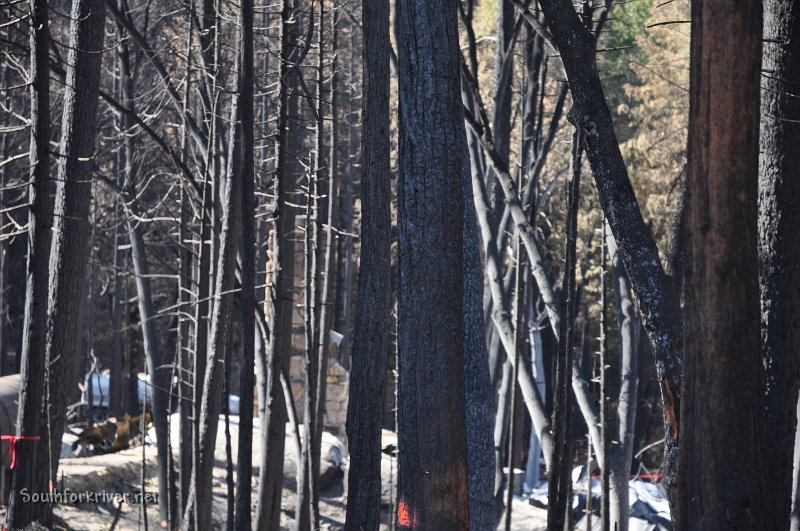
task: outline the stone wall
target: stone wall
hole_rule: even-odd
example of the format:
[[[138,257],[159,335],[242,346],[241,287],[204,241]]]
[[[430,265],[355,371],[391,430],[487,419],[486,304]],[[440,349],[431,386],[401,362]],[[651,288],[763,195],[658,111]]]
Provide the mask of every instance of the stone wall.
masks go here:
[[[342,438],[345,434],[345,428],[349,391],[349,373],[335,359],[328,362],[326,381],[326,408],[324,420],[324,429]],[[305,392],[305,365],[303,356],[291,356],[290,381],[292,392],[297,410],[298,422],[303,422],[303,403]]]

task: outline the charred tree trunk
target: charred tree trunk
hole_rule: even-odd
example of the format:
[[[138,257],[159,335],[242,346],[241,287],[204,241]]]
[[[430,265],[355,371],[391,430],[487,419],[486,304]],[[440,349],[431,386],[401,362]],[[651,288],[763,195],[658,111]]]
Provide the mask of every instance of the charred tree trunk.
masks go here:
[[[469,516],[470,528],[476,530],[487,530],[493,528],[494,470],[494,443],[492,434],[493,410],[493,390],[489,372],[486,330],[483,307],[484,285],[481,267],[480,243],[470,167],[465,163],[462,169],[461,186],[463,201],[463,255],[464,279],[463,286],[464,350],[464,368],[466,424],[469,488]],[[461,153],[467,157],[466,143]]]
[[[46,504],[23,503],[19,493],[23,488],[36,493],[37,488],[45,487],[49,479],[48,469],[36,460],[42,448],[47,448],[46,420],[48,416],[47,402],[42,400],[46,387],[45,343],[47,319],[48,270],[51,235],[50,231],[51,219],[49,189],[50,94],[49,85],[49,17],[47,0],[32,0],[30,8],[31,105],[30,172],[29,202],[33,207],[29,210],[28,229],[28,259],[26,275],[25,308],[21,361],[21,383],[17,419],[17,437],[42,438],[41,443],[30,440],[19,445],[19,465],[13,473],[6,525],[13,529],[22,528],[31,522],[46,517]],[[5,352],[0,352],[0,356],[5,357]]]
[[[732,3],[715,0],[692,1],[692,53],[688,163],[688,238],[686,283],[687,313],[687,349],[683,417],[680,445],[682,467],[680,488],[681,502],[676,515],[676,529],[722,530],[727,529],[773,529],[768,523],[772,505],[763,479],[761,447],[763,441],[758,420],[763,413],[762,368],[760,359],[757,213],[759,112],[758,105],[762,30],[761,3],[756,1]],[[735,34],[736,41],[726,37]]]
[[[465,301],[465,274],[471,266],[465,263],[465,195],[453,202],[452,190],[464,190],[469,169],[465,163],[466,147],[460,91],[460,53],[458,47],[457,2],[450,0],[433,4],[419,0],[401,0],[396,11],[399,93],[399,159],[398,206],[400,283],[398,311],[399,397],[398,421],[400,457],[398,523],[401,528],[426,529],[470,529],[469,513],[467,427],[465,412],[465,363],[471,354],[465,344],[466,334],[474,323],[465,323],[465,304],[476,300]]]
[[[764,5],[764,26],[762,80],[761,149],[759,191],[759,253],[763,356],[766,369],[766,417],[763,433],[771,443],[765,446],[764,477],[768,478],[770,492],[781,493],[773,502],[771,513],[773,529],[786,529],[791,500],[787,495],[791,484],[791,466],[797,419],[796,410],[800,380],[800,331],[797,320],[800,313],[800,233],[796,230],[800,223],[800,206],[797,202],[800,192],[800,103],[800,3],[794,0],[765,0]]]
[[[643,326],[647,331],[655,358],[664,406],[665,440],[665,466],[664,481],[673,511],[677,502],[679,417],[681,387],[684,358],[684,332],[678,294],[674,291],[661,263],[656,245],[642,217],[613,126],[612,118],[606,102],[595,59],[595,34],[586,29],[569,0],[540,0],[553,43],[561,55],[574,103],[568,118],[582,130],[585,150],[593,171],[601,205],[619,247],[619,251],[641,311]]]
[[[362,148],[363,152],[361,258],[356,307],[356,324],[354,334],[349,403],[346,425],[350,456],[346,526],[347,530],[378,529],[380,521],[381,477],[381,441],[387,353],[390,339],[390,318],[391,310],[390,291],[385,281],[390,277],[391,216],[389,102],[389,0],[362,0],[364,35],[363,57],[364,63],[363,125]]]
[[[243,95],[241,89],[234,99],[231,111],[233,126],[231,130],[231,152],[227,171],[228,179],[227,187],[217,183],[224,193],[222,198],[223,214],[220,230],[215,276],[214,296],[209,339],[209,349],[207,354],[199,426],[199,450],[192,476],[192,488],[183,521],[185,527],[194,513],[198,531],[212,528],[212,481],[219,416],[222,402],[225,359],[234,295],[233,291],[235,280],[237,247],[241,240],[243,184],[245,177],[243,172],[245,152],[242,126],[245,109],[242,105]],[[244,65],[241,56],[237,61],[237,70],[241,82]]]
[[[248,531],[252,528],[251,519],[252,445],[254,397],[255,330],[255,242],[256,238],[255,217],[254,103],[254,62],[253,41],[254,9],[253,0],[242,0],[239,10],[240,38],[239,43],[238,103],[241,150],[241,176],[232,177],[241,179],[241,241],[240,245],[241,271],[242,363],[241,368],[239,421],[237,462],[236,509],[235,530]]]
[[[575,279],[577,258],[576,253],[577,224],[579,207],[582,154],[581,132],[577,129],[573,132],[572,151],[572,177],[569,183],[567,210],[567,223],[562,316],[559,334],[559,347],[556,368],[556,383],[554,391],[553,422],[553,454],[550,461],[548,497],[549,501],[547,525],[548,531],[562,531],[568,523],[571,510],[571,467],[572,463],[571,432],[572,395],[569,384],[573,374],[572,344],[574,329],[576,284]]]
[[[105,18],[105,11],[102,0],[77,0],[72,4],[69,40],[69,51],[62,125],[54,216],[53,236],[49,260],[49,286],[44,358],[46,383],[43,395],[47,413],[39,417],[42,442],[32,445],[26,460],[34,464],[40,472],[32,476],[31,492],[49,492],[49,485],[55,485],[66,413],[63,408],[76,375],[74,370],[80,345],[80,307],[86,296],[89,241],[91,230],[89,219],[92,195],[92,161],[94,156],[95,134]],[[15,519],[15,526],[24,527],[33,519],[50,521],[50,506],[40,503]],[[47,60],[47,53],[40,51],[39,60]],[[31,398],[42,400],[41,395]]]
[[[280,51],[281,55],[278,122],[278,151],[276,165],[275,194],[277,205],[273,213],[273,237],[271,242],[273,266],[273,273],[268,285],[270,308],[268,329],[273,333],[268,355],[268,376],[265,382],[269,387],[261,391],[269,395],[269,407],[265,418],[261,418],[262,456],[259,478],[255,528],[260,531],[279,529],[283,478],[283,468],[287,406],[279,375],[288,373],[290,356],[292,349],[292,315],[294,303],[293,281],[294,255],[294,210],[290,195],[296,183],[290,164],[287,129],[289,120],[289,89],[287,77],[291,59],[290,34],[294,11],[294,0],[283,0],[281,15],[281,32]]]

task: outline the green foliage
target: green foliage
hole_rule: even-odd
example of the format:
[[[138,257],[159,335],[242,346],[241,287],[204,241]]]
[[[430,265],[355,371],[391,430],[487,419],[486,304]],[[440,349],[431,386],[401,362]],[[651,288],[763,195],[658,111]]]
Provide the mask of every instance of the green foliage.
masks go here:
[[[643,62],[646,58],[641,46],[643,40],[653,39],[646,30],[646,25],[651,16],[652,0],[629,0],[614,3],[611,15],[598,45],[598,64],[608,101],[617,125],[617,132],[623,141],[627,139],[634,133],[625,119],[625,110],[639,104],[633,98],[630,92],[625,90],[625,86],[641,86],[643,81],[631,64]]]

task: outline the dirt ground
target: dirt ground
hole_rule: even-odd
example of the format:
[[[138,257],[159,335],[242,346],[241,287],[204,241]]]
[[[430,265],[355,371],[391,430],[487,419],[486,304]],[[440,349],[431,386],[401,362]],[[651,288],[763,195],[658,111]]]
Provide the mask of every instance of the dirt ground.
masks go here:
[[[109,455],[77,458],[62,458],[60,470],[63,474],[62,488],[68,488],[75,492],[93,491],[102,492],[134,493],[141,491],[143,462],[146,492],[157,492],[155,448],[149,445]],[[81,531],[158,529],[158,508],[153,505],[145,506],[124,502],[107,501],[102,503],[60,504],[54,508],[57,528]],[[321,530],[338,530],[344,527],[346,502],[344,472],[340,470],[337,462],[331,463],[323,457],[322,472],[336,477],[320,495]],[[224,426],[221,421],[216,451],[216,466],[214,472],[213,529],[225,529],[227,517],[226,460]],[[287,436],[281,522],[282,529],[292,529],[295,510],[295,458],[296,448],[292,439]],[[546,529],[546,512],[531,506],[522,500],[514,503],[513,529],[535,530]],[[396,480],[396,466],[392,466],[393,458],[385,455],[382,463],[384,487],[382,529],[388,529],[390,490],[394,490],[389,479]],[[345,446],[334,435],[326,434],[321,453],[335,461]],[[236,460],[235,443],[238,432],[237,418],[231,417],[234,470]],[[254,442],[254,456],[260,451],[256,435]],[[254,470],[253,483],[255,493],[257,470]],[[65,451],[71,441],[67,437]]]

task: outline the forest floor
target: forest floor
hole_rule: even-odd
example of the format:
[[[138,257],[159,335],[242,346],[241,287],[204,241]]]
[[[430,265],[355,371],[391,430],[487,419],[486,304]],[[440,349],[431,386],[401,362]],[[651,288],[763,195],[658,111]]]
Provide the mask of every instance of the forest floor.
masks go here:
[[[134,493],[141,490],[143,461],[146,493],[157,492],[155,448],[152,444],[116,453],[90,457],[62,457],[60,468],[63,478],[61,489],[67,488],[74,492],[101,492]],[[158,529],[158,508],[154,505],[147,505],[145,514],[140,505],[124,502],[118,504],[110,501],[106,503],[58,504],[54,510],[58,528],[80,531]],[[346,500],[346,482],[340,469],[338,457],[345,446],[333,435],[325,434],[322,446],[323,459],[321,473],[327,478],[319,483],[325,487],[320,496],[321,530],[338,530],[344,527]],[[221,416],[216,449],[216,463],[214,475],[213,529],[224,529],[227,519],[226,454],[224,422]],[[284,483],[281,520],[281,529],[293,529],[296,497],[295,491],[296,449],[291,437],[287,435],[284,465]],[[540,530],[546,529],[546,511],[531,506],[521,500],[514,503],[513,529]],[[396,465],[392,468],[393,458],[384,454],[382,463],[383,485],[383,522],[389,522],[389,495],[393,479],[396,480]],[[231,416],[232,456],[235,470],[238,429],[238,417]],[[256,422],[253,444],[254,456],[260,451],[258,437],[258,418]],[[68,435],[65,439],[65,452],[72,440]],[[255,494],[257,467],[254,471],[253,484]],[[388,525],[382,524],[381,529],[388,529]]]

